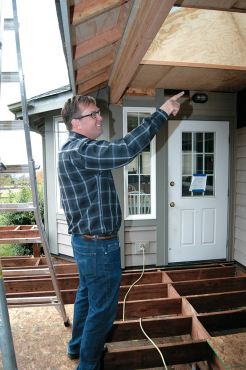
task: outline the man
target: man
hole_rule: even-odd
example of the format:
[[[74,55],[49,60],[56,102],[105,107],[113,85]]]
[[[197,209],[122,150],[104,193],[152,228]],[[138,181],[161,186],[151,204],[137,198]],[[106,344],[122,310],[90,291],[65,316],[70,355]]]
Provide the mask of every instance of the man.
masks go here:
[[[117,233],[121,223],[121,210],[112,175],[111,170],[128,164],[147,146],[171,114],[176,115],[180,107],[178,100],[184,93],[181,92],[165,102],[158,110],[149,117],[144,119],[140,125],[121,139],[110,142],[102,140],[96,140],[101,134],[103,130],[101,114],[94,98],[89,96],[75,96],[66,102],[62,111],[62,115],[69,133],[69,138],[60,151],[58,167],[61,198],[68,225],[68,230],[72,237],[71,241],[80,277],[80,281],[74,306],[72,337],[68,345],[68,355],[71,359],[80,357],[79,370],[100,370],[100,358],[102,354],[106,337],[112,326],[116,314],[119,288],[121,276],[120,251]]]

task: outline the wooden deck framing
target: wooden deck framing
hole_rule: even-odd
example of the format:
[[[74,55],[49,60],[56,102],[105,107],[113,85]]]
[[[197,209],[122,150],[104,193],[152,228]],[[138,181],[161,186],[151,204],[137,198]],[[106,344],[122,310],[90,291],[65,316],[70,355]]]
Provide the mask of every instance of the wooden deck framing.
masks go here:
[[[164,357],[166,364],[172,369],[223,369],[229,368],[218,356],[211,345],[211,339],[222,333],[246,333],[246,271],[235,263],[214,263],[188,267],[167,268],[146,271],[140,281],[131,290],[127,298],[125,308],[125,321],[122,320],[124,298],[129,288],[138,278],[141,272],[124,272],[122,277],[117,315],[114,325],[107,342],[108,351],[105,356],[105,370],[162,368],[161,358],[156,349],[145,337],[140,328],[139,318],[142,318],[142,325],[147,334],[154,340]],[[23,298],[23,305],[27,297],[30,301],[36,298],[54,295],[50,278],[46,274],[46,262],[44,257],[35,258],[25,257],[1,258],[6,292],[10,306],[13,298]],[[69,304],[74,302],[78,280],[77,266],[72,262],[65,261],[59,262],[54,261],[54,265],[62,295],[65,304]],[[244,350],[246,352],[246,344]]]

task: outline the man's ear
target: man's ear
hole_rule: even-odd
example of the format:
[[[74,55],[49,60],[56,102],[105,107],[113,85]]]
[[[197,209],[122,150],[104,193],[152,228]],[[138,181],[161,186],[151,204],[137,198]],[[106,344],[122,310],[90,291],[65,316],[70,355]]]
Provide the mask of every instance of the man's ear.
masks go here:
[[[77,120],[76,119],[72,119],[71,121],[71,125],[72,129],[77,129],[78,127]]]

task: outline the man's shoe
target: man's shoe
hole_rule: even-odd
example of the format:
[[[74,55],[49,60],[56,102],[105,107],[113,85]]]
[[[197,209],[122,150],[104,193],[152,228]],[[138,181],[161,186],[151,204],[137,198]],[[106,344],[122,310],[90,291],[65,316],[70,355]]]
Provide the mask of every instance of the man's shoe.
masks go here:
[[[67,352],[67,356],[72,360],[79,359],[80,356],[79,353],[71,353]]]

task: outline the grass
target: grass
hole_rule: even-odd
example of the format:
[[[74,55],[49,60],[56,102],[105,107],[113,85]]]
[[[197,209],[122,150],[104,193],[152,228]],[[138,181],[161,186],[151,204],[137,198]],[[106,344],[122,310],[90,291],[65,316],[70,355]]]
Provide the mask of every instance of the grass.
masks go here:
[[[9,244],[0,244],[0,257],[15,256],[16,256],[16,250],[15,245]]]

